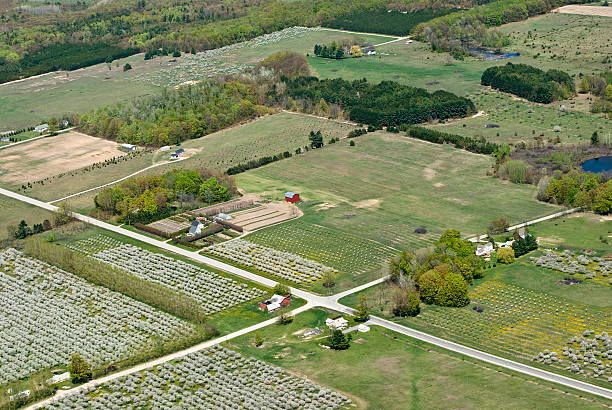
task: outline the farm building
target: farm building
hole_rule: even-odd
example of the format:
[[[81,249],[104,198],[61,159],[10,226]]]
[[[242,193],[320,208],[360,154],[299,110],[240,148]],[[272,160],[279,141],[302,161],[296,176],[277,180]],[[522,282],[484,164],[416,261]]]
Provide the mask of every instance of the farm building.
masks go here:
[[[485,243],[487,244],[482,244],[478,245],[476,250],[475,253],[477,256],[486,256],[493,252],[494,248],[493,244],[489,242]]]
[[[163,152],[166,152],[170,150],[172,148],[169,146],[162,146],[159,150]]]
[[[348,325],[348,321],[342,317],[340,317],[336,319],[327,318],[325,323],[330,329],[337,330],[341,330],[345,329]]]
[[[53,376],[47,380],[47,384],[52,385],[66,381],[70,379],[70,374],[69,372],[65,372],[63,373],[57,374]]]
[[[272,312],[281,308],[281,307],[285,307],[290,306],[291,302],[289,296],[283,296],[275,294],[270,298],[259,303],[259,309],[263,311]]]
[[[187,234],[189,236],[193,236],[201,233],[201,231],[204,226],[199,220],[194,220],[196,221],[193,221]]]
[[[124,143],[124,144],[121,145],[121,148],[127,151],[134,151],[138,148],[137,147],[136,145]]]
[[[180,148],[175,151],[175,152],[170,155],[170,159],[177,159],[185,152],[184,149]]]
[[[285,201],[293,204],[293,203],[300,201],[300,197],[298,193],[295,193],[290,191],[285,194]]]
[[[46,122],[45,124],[42,124],[35,127],[34,130],[35,131],[39,133],[41,133],[46,132],[49,128],[49,126]]]

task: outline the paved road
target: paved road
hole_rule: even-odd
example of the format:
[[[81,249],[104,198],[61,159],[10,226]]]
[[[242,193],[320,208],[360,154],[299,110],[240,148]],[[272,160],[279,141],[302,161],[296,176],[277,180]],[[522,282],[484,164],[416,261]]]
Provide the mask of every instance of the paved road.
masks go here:
[[[529,221],[515,225],[511,226],[506,230],[509,232],[513,232],[514,230],[548,220],[558,218],[570,214],[581,211],[583,208],[574,208],[567,210],[556,213],[539,218]],[[487,239],[487,234],[481,235],[467,239],[472,242],[476,242],[482,239]]]
[[[369,324],[378,325],[397,332],[464,355],[538,378],[560,384],[564,386],[603,397],[612,400],[612,390],[593,385],[582,381],[559,375],[506,359],[415,330],[372,315]],[[189,258],[254,282],[270,287],[276,286],[277,282],[214,259],[209,258],[155,239],[104,222],[81,214],[74,214],[74,218],[91,224],[141,241]],[[291,288],[292,294],[307,301],[307,305],[301,309],[316,307],[323,307],[352,315],[354,310],[339,303],[338,299],[381,282],[385,279],[382,278],[339,294],[327,297],[313,294],[300,289]],[[0,194],[52,211],[58,210],[56,206],[0,188]],[[247,328],[233,334],[238,335],[248,332]],[[174,354],[179,356],[184,352],[191,352],[191,348]],[[274,321],[267,321],[257,325],[266,326]],[[132,368],[124,371],[129,372]]]

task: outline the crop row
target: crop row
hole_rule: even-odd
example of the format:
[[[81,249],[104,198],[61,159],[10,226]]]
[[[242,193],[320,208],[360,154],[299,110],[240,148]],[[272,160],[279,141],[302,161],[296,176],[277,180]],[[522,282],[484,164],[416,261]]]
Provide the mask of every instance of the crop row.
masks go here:
[[[92,366],[115,363],[127,359],[135,353],[145,349],[151,344],[151,337],[156,336],[164,342],[195,332],[190,324],[123,295],[89,283],[69,273],[35,259],[29,258],[13,248],[0,252],[0,345],[0,384],[22,379],[38,371],[66,364],[74,353],[80,353]]]
[[[590,258],[584,255],[577,255],[569,250],[566,250],[562,252],[546,249],[543,255],[538,257],[530,257],[531,261],[537,266],[554,270],[566,273],[573,275],[577,274],[582,275],[587,279],[592,279],[599,282],[612,284],[612,278],[608,278],[612,275],[612,261],[607,261],[601,258],[597,257]]]
[[[387,265],[389,259],[397,254],[397,250],[379,243],[333,229],[297,220],[273,226],[254,232],[246,237],[249,241],[281,251],[295,254],[307,259],[318,262],[341,271],[356,274],[379,269]]]
[[[472,305],[464,308],[451,310],[437,307],[427,307],[416,319],[453,335],[462,341],[474,343],[529,360],[546,349],[554,350],[559,356],[562,352],[561,348],[571,336],[581,336],[586,330],[601,334],[612,330],[612,312],[608,310],[599,310],[583,305],[568,303],[551,296],[496,281],[487,281],[474,289],[470,294]]]
[[[186,54],[182,57],[185,61],[173,66],[150,73],[142,74],[136,77],[157,86],[175,86],[188,81],[199,81],[220,74],[227,75],[239,73],[250,66],[242,63],[231,63],[227,56],[245,48],[254,49],[284,40],[302,36],[312,31],[318,31],[318,28],[292,27],[280,31],[260,36],[248,41],[233,44],[223,47],[198,53],[194,55]]]
[[[107,241],[108,247],[90,254],[87,247],[93,242],[80,242],[70,244],[71,248],[89,254],[92,258],[115,267],[147,281],[158,283],[181,292],[202,303],[203,309],[207,315],[212,315],[262,296],[266,293],[262,290],[206,270],[194,265],[160,254],[151,252],[135,246],[118,242]],[[100,241],[98,236],[98,247]]]
[[[533,357],[533,360],[543,363],[564,366],[566,370],[592,377],[598,377],[606,379],[608,382],[612,382],[612,339],[607,332],[594,334],[593,330],[587,330],[580,336],[574,336],[570,338],[563,347],[563,352],[559,354],[555,351],[544,350]],[[592,334],[594,338],[589,338]]]
[[[282,252],[271,248],[256,244],[240,239],[230,241],[218,244],[208,248],[207,251],[214,255],[228,259],[246,266],[255,268],[293,282],[308,284],[313,283],[320,279],[324,273],[329,272],[337,273],[335,269],[326,266],[287,252]]]
[[[208,349],[193,353],[174,363],[170,362],[131,375],[125,376],[100,386],[89,388],[63,397],[46,405],[46,409],[63,408],[85,408],[104,409],[124,408],[177,409],[181,408],[196,409],[235,409],[239,408],[258,409],[336,409],[350,406],[351,400],[342,395],[311,382],[289,374],[282,369],[253,358],[246,358],[236,352],[218,345]]]

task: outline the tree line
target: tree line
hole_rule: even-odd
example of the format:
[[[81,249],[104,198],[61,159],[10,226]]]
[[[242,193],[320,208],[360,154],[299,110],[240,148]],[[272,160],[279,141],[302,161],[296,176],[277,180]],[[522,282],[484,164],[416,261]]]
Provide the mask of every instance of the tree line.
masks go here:
[[[457,148],[480,154],[490,155],[496,152],[501,148],[498,144],[487,141],[482,137],[478,139],[452,134],[445,133],[434,130],[416,126],[402,127],[407,129],[407,135],[410,137],[438,144],[452,144]]]
[[[485,70],[481,77],[481,84],[501,91],[510,93],[534,102],[545,103],[550,103],[554,101],[566,99],[574,94],[574,83],[570,76],[565,72],[554,69],[544,71],[532,66],[524,64],[517,64],[507,63],[507,65],[491,67]]]
[[[34,51],[15,61],[2,63],[0,58],[0,83],[3,83],[48,72],[60,70],[75,70],[84,67],[129,56],[140,52],[135,48],[123,48],[116,46],[101,43],[95,44],[79,43],[75,44],[71,43],[60,43],[51,45]]]
[[[286,95],[292,98],[306,99],[312,102],[323,100],[327,103],[338,104],[344,107],[350,111],[349,117],[352,121],[379,126],[393,126],[397,125],[421,123],[437,119],[459,118],[475,113],[475,107],[472,100],[441,90],[430,93],[424,89],[407,86],[393,81],[386,81],[376,84],[370,83],[366,79],[349,81],[340,78],[319,80],[315,77],[300,77],[286,82]]]
[[[574,207],[581,207],[599,214],[608,214],[612,213],[612,180],[606,180],[601,174],[597,174],[576,170],[572,170],[567,173],[557,172],[551,177],[544,176],[538,183],[538,199],[544,201]]]

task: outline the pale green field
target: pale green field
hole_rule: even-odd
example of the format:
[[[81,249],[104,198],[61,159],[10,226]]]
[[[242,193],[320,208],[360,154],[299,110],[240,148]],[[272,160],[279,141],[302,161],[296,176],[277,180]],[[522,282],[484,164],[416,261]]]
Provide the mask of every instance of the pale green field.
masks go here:
[[[0,195],[0,240],[8,238],[7,228],[12,225],[18,225],[21,220],[25,220],[27,224],[31,227],[35,224],[42,223],[44,219],[48,219],[53,223],[53,214],[40,208],[30,205],[24,203],[2,195]]]

